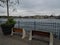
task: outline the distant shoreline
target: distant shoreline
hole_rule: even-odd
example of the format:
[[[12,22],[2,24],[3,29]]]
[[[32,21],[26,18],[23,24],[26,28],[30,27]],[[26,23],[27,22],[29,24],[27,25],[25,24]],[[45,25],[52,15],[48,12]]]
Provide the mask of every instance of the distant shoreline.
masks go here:
[[[24,18],[31,19],[29,18],[34,19],[60,19],[60,16],[54,16],[50,15],[52,16],[23,16],[25,17],[19,16],[11,16],[9,17],[18,18]],[[0,18],[7,18],[7,16],[0,16]]]

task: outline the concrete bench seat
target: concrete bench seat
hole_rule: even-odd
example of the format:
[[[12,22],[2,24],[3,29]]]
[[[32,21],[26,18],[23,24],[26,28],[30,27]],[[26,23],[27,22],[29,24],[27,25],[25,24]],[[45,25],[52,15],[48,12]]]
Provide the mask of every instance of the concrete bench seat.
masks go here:
[[[25,30],[21,28],[12,28],[12,32],[11,35],[12,37],[14,33],[17,32],[22,33],[22,39],[25,38],[26,34]]]
[[[49,43],[49,45],[53,45],[53,36],[52,32],[47,32],[39,31],[31,30],[29,34],[29,40],[32,40],[33,37],[31,36],[36,35],[45,37],[49,37],[50,38]],[[22,38],[23,40],[26,36],[26,31],[24,29],[18,28],[12,28],[12,32],[11,35],[15,34],[14,33],[14,32],[18,32],[22,33]]]
[[[22,34],[23,30],[24,29],[19,28],[13,28],[13,32],[21,32]]]
[[[37,31],[32,30],[32,35],[36,35],[46,37],[50,37],[50,33],[49,32]]]
[[[53,36],[52,32],[47,32],[39,31],[31,30],[30,33],[29,40],[32,40],[33,37],[31,36],[36,35],[45,37],[49,37],[49,45],[53,45]]]

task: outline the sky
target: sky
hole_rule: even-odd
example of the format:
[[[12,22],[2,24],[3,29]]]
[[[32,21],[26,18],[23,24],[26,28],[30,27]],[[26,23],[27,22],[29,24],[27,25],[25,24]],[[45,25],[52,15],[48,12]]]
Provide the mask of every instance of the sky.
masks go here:
[[[33,16],[33,15],[50,15],[53,14],[53,15],[60,15],[60,0],[19,0],[19,4],[16,4],[14,5],[11,3],[8,4],[12,6],[9,6],[9,14],[10,14],[10,16]],[[1,2],[0,2],[0,4],[2,4],[2,6],[0,6],[0,16],[2,16],[2,15],[7,15],[7,13],[6,13],[6,5]],[[10,2],[13,2],[16,3],[16,1],[18,2],[17,0],[10,0]],[[13,5],[13,6],[12,5]],[[3,7],[4,6],[4,7]]]

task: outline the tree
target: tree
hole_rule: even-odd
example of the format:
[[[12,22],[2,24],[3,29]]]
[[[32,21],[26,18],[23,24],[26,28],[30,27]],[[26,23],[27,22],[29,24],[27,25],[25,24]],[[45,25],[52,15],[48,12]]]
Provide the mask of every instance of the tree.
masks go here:
[[[1,2],[5,3],[7,1],[5,0],[0,0]]]
[[[50,15],[50,17],[54,17],[54,15]]]
[[[7,2],[7,15],[9,18],[9,9],[8,0],[6,0]]]
[[[9,2],[11,0],[0,0],[1,2],[6,3],[7,7],[7,15],[9,18]],[[17,2],[13,4],[15,5],[17,3],[18,4],[19,4],[19,0],[15,1]],[[11,3],[12,3],[14,2],[10,2]],[[14,8],[13,11],[15,10]],[[0,6],[1,6],[1,5],[0,4]]]

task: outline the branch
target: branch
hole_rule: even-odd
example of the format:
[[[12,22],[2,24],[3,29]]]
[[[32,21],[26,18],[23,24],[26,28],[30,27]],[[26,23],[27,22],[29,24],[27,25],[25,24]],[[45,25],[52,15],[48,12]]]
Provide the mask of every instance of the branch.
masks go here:
[[[6,0],[0,0],[1,2],[6,3]]]

